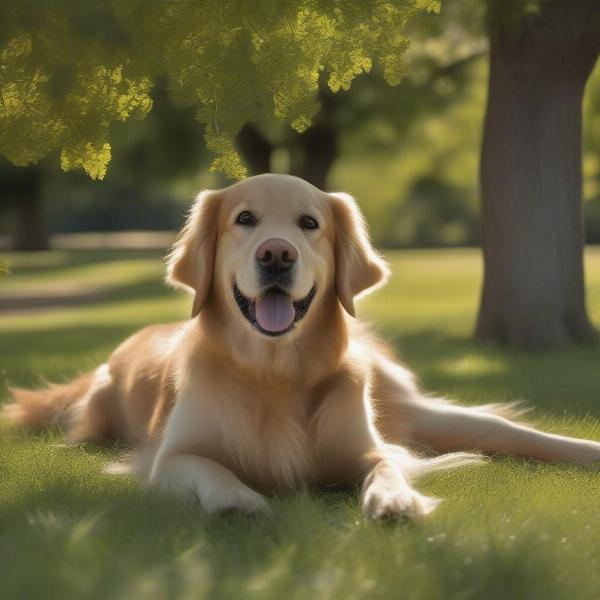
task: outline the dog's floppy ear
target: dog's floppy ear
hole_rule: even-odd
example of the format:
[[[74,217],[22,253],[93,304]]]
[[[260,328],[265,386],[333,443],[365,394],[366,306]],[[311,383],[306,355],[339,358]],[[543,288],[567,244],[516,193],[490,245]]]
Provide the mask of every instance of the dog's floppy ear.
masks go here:
[[[168,257],[167,282],[174,287],[182,288],[195,293],[192,314],[192,318],[198,314],[208,299],[212,284],[217,238],[217,225],[220,196],[217,191],[205,190],[198,195],[182,230]]]
[[[335,285],[337,294],[343,307],[351,316],[355,316],[354,298],[358,295],[384,283],[389,275],[389,271],[385,262],[374,250],[370,243],[364,219],[354,199],[349,194],[341,193],[331,193],[330,195],[336,229],[335,250]]]

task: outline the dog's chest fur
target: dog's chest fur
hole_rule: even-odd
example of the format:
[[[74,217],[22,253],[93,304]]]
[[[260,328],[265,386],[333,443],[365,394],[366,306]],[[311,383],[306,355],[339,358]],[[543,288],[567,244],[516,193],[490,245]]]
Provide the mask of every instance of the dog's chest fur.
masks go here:
[[[314,471],[313,443],[311,439],[309,418],[305,411],[306,403],[299,393],[257,388],[252,390],[247,390],[243,396],[229,401],[219,420],[222,437],[222,451],[232,469],[242,479],[257,486],[270,489],[297,489],[312,479]]]
[[[242,479],[264,488],[279,490],[300,488],[312,478],[314,460],[307,416],[304,412],[302,399],[286,397],[275,398],[257,394],[251,400],[238,403],[222,426],[223,440],[223,450]]]

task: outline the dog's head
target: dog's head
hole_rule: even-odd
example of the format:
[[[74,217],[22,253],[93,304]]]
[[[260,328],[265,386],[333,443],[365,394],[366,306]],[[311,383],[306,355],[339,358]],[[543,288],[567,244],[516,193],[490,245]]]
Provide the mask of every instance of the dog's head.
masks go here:
[[[325,295],[335,293],[346,311],[354,317],[354,300],[356,296],[382,283],[387,275],[386,265],[369,244],[362,217],[353,199],[345,194],[326,194],[299,178],[283,175],[263,175],[247,179],[222,190],[202,192],[197,198],[187,222],[170,256],[167,281],[176,286],[191,289],[195,295],[192,316],[196,316],[212,296],[226,304],[233,317],[242,320],[259,335],[274,338],[284,337],[299,329]]]

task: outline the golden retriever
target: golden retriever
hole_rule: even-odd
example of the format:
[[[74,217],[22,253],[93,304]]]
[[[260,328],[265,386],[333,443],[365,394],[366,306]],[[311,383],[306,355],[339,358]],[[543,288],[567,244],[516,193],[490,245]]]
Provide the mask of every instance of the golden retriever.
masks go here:
[[[587,464],[600,460],[600,443],[547,434],[508,420],[512,408],[494,405],[467,408],[422,394],[411,374],[354,318],[356,297],[382,284],[389,273],[385,263],[371,246],[356,202],[346,194],[323,192],[299,178],[280,175],[260,175],[221,190],[201,192],[169,257],[167,281],[194,293],[192,320],[173,324],[149,326],[126,340],[104,365],[70,383],[35,391],[12,389],[15,401],[4,412],[14,422],[28,427],[61,422],[71,443],[119,438],[135,449],[123,468],[142,474],[150,484],[166,491],[197,499],[208,514],[231,508],[249,513],[270,511],[266,493],[351,480],[362,480],[362,508],[370,519],[416,517],[429,513],[439,501],[416,492],[411,483],[419,473],[478,461],[478,456],[460,450],[513,454],[544,460]],[[421,459],[403,446],[416,445],[451,454]]]

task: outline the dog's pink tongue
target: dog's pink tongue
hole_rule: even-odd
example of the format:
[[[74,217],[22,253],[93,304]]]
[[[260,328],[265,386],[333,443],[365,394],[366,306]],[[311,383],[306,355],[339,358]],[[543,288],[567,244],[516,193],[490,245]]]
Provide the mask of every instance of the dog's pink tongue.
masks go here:
[[[291,300],[288,295],[280,292],[270,292],[256,302],[255,312],[257,321],[261,328],[270,332],[280,332],[287,329],[292,325],[295,315],[295,311]]]

